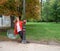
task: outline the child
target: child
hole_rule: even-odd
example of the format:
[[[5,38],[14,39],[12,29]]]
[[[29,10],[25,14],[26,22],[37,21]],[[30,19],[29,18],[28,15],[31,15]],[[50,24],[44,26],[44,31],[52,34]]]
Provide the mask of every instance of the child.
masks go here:
[[[22,32],[23,28],[23,21],[21,21],[21,17],[16,17],[16,19],[14,21],[15,24],[14,29],[14,34],[17,35],[18,33],[21,38],[21,43],[23,39],[23,30]],[[19,20],[19,18],[20,18],[20,19]]]

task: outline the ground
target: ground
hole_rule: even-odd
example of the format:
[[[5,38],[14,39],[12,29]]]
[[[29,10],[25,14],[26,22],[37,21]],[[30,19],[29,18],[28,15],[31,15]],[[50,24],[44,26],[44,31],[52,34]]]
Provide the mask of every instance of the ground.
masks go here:
[[[52,45],[46,45],[34,43],[29,43],[25,44],[19,43],[15,41],[0,41],[0,51],[60,51],[60,46]]]

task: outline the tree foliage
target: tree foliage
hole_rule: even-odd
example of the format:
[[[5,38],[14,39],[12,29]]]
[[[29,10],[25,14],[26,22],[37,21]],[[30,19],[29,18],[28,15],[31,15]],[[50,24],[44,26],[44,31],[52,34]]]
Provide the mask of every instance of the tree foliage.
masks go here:
[[[40,15],[39,17],[40,13],[40,9],[41,9],[40,5],[39,0],[33,0],[35,1],[31,0],[26,0],[26,9],[27,7],[26,12],[26,17],[32,19],[33,16],[34,19],[38,19],[36,20],[40,19]]]
[[[60,21],[60,1],[59,3],[60,0],[49,0],[47,3],[47,1],[42,4],[44,4],[43,7],[43,16],[42,16],[44,21],[57,21],[55,22]]]
[[[0,14],[9,15],[16,15],[17,16],[22,15],[23,6],[22,3],[23,3],[22,0],[1,0],[0,5]],[[40,20],[40,5],[39,0],[26,0],[26,19],[31,19]]]

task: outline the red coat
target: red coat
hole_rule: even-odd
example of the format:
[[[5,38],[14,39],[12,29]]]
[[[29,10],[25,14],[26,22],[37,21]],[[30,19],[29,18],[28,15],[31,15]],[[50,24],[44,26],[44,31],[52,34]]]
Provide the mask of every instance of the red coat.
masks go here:
[[[17,35],[18,34],[17,29],[17,25],[16,27],[17,21],[14,26],[14,34]],[[19,23],[21,31],[22,31],[23,27],[23,21],[19,21]]]

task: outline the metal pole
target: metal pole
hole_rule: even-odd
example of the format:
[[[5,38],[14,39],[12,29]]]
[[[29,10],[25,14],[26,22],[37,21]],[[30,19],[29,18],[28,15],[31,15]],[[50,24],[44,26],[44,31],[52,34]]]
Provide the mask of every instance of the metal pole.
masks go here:
[[[23,0],[23,21],[25,18],[25,0]]]
[[[23,24],[23,38],[22,43],[26,43],[26,26],[27,25]],[[23,19],[24,21],[26,17],[25,16],[25,0],[23,0]]]

